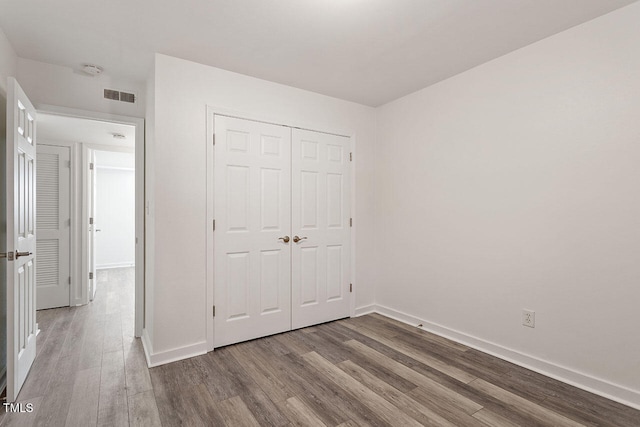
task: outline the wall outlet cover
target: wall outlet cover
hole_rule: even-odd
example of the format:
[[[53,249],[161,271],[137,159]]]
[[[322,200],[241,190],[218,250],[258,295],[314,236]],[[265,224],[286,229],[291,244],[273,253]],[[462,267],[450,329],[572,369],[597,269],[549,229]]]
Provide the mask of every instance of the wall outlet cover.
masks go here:
[[[530,328],[535,328],[535,311],[523,309],[522,314],[522,322],[523,326],[532,327]]]

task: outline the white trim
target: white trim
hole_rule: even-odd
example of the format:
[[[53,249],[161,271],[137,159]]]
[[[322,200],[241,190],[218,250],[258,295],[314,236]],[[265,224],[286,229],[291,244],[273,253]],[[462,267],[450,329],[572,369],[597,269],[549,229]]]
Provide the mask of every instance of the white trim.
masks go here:
[[[144,122],[143,118],[132,116],[127,116],[83,110],[47,104],[36,104],[36,110],[41,113],[46,114],[79,118],[123,124],[128,125],[137,125],[137,121]],[[136,143],[137,141],[137,135],[136,133]]]
[[[135,148],[129,147],[122,147],[102,144],[88,143],[83,143],[83,145],[96,151],[116,152],[127,153],[135,154],[136,151]]]
[[[207,105],[207,114],[211,112],[216,115],[220,115],[224,116],[276,125],[307,130],[339,136],[354,137],[354,132],[338,128],[331,125],[327,125],[309,122],[304,122],[293,121],[287,117],[282,117],[270,116],[259,114],[259,115],[235,110],[224,107],[218,106]]]
[[[570,368],[520,352],[446,327],[378,304],[367,306],[375,312],[413,326],[423,324],[422,329],[504,360],[546,376],[636,409],[640,409],[640,392],[617,384],[576,371]]]
[[[91,258],[95,259],[95,255],[90,253],[91,245],[91,236],[93,232],[89,230],[89,222],[92,214],[91,201],[93,190],[92,186],[88,185],[91,176],[90,165],[93,160],[93,151],[85,145],[81,143],[80,147],[81,157],[80,168],[81,172],[80,176],[81,180],[80,185],[81,193],[80,200],[82,213],[80,218],[81,240],[81,273],[77,295],[81,304],[87,304],[92,301],[95,293],[95,284],[96,278],[90,279],[90,274],[95,274],[91,269]]]
[[[134,262],[130,263],[110,263],[98,265],[96,265],[96,270],[113,269],[120,268],[124,268],[135,267],[135,263]]]
[[[135,168],[128,167],[110,166],[103,166],[96,164],[95,166],[97,170],[103,169],[106,170],[113,170],[130,172],[134,172]]]
[[[141,337],[143,330],[144,322],[145,276],[145,199],[146,186],[145,181],[145,122],[144,118],[89,111],[45,104],[40,104],[36,106],[38,113],[87,119],[135,126],[135,147],[122,147],[85,143],[76,146],[103,151],[135,152],[136,174],[136,198],[135,207],[136,227],[135,236],[136,240],[135,307],[135,337]],[[71,298],[71,305],[88,304],[88,293],[76,299]],[[80,276],[77,281],[77,290],[83,288],[81,285],[83,276],[79,266],[77,270]],[[81,182],[71,190],[76,191],[74,198],[80,195]],[[81,231],[85,229],[82,225],[82,216],[77,220]],[[78,149],[77,156],[82,158],[82,150]],[[78,175],[82,175],[83,168],[79,168]],[[81,159],[77,159],[78,165],[82,164]],[[77,160],[72,159],[72,165]]]
[[[151,347],[146,329],[143,329],[142,342],[148,367],[151,368],[185,359],[202,355],[207,353],[207,342],[203,341],[192,345],[176,348],[158,353],[153,353]]]
[[[356,238],[355,240],[358,223],[356,219],[356,175],[355,160],[357,157],[355,156],[356,148],[356,134],[355,132],[351,134],[349,143],[350,153],[353,153],[353,161],[349,160],[350,166],[350,201],[350,217],[353,222],[351,227],[350,225],[350,282],[352,287],[352,291],[350,297],[350,315],[351,317],[355,316],[356,310],[356,300],[358,290],[356,272]]]
[[[141,336],[141,340],[145,357],[147,365],[149,368],[151,363],[150,359],[150,355],[153,354],[153,351],[150,339],[148,335],[148,329],[144,328]]]
[[[362,316],[368,314],[375,313],[376,311],[376,306],[375,304],[371,304],[366,306],[356,308],[352,317],[357,317]]]
[[[351,152],[355,155],[356,147],[356,133],[352,131],[347,131],[328,125],[321,125],[310,123],[302,123],[282,117],[270,117],[237,111],[223,107],[206,105],[206,166],[207,170],[206,195],[206,296],[205,300],[206,326],[206,340],[208,352],[214,350],[214,318],[210,314],[215,301],[214,295],[215,291],[213,262],[208,261],[214,259],[214,234],[212,225],[214,218],[214,162],[215,149],[213,143],[215,129],[214,116],[219,115],[301,129],[347,137],[350,139]],[[356,249],[355,238],[356,222],[354,218],[354,225],[351,229],[351,249],[350,264],[351,279],[354,289],[350,296],[350,315],[355,316],[356,282],[355,268],[356,262]],[[351,195],[350,205],[351,217],[355,217],[356,195],[355,158],[350,167]]]
[[[214,125],[215,109],[207,105],[206,110],[207,131],[206,132],[206,192],[206,287],[205,309],[206,323],[207,351],[214,351],[214,319],[211,313],[212,308],[215,304],[214,296],[215,292],[214,281],[214,268],[213,264],[214,254],[214,233],[213,229],[214,213],[214,190],[215,186],[214,179],[214,155],[215,151],[213,141],[215,129]]]

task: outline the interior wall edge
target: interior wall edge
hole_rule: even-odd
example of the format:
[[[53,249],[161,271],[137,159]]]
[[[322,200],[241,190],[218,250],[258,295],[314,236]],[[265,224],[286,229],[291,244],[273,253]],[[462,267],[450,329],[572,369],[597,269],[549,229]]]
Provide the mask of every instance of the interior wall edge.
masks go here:
[[[149,332],[147,328],[144,328],[141,337],[141,341],[146,361],[147,367],[151,367],[151,354],[153,354],[153,349],[149,335]]]
[[[154,353],[148,341],[148,336],[145,329],[143,332],[142,340],[148,367],[151,368],[206,354],[208,351],[207,340],[193,344]]]
[[[374,304],[373,312],[377,313],[413,326],[422,324],[421,329],[514,364],[570,385],[636,409],[640,409],[640,390],[633,390],[589,375],[558,364],[529,355],[471,335],[466,334],[395,309],[378,304]]]

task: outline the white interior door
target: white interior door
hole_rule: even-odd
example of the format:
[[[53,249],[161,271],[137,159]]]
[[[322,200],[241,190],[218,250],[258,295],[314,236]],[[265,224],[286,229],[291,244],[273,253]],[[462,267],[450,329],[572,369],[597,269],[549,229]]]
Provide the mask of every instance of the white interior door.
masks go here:
[[[292,129],[292,232],[294,236],[292,242],[292,329],[299,328],[350,316],[350,138],[299,129]]]
[[[6,178],[7,254],[9,262],[7,269],[7,401],[14,402],[24,382],[36,355],[36,335],[37,331],[36,316],[35,273],[36,256],[36,111],[15,79],[9,77],[8,82],[7,113],[7,153]]]
[[[70,208],[70,148],[61,146],[51,146],[39,144],[37,148],[38,166],[38,172],[36,180],[37,196],[37,246],[38,261],[36,268],[36,279],[37,310],[70,305],[70,233],[71,229]]]
[[[291,326],[290,275],[291,241],[286,241],[290,236],[291,213],[290,192],[291,132],[287,127],[215,115],[216,140],[214,167],[214,213],[215,221],[214,241],[215,325],[214,346],[217,347],[289,330]]]

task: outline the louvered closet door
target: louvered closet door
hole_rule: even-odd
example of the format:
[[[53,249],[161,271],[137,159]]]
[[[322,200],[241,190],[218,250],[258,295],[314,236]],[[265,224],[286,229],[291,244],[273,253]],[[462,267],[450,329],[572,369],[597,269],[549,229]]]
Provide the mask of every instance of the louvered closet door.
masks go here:
[[[350,312],[350,165],[349,160],[350,138],[298,129],[292,130],[292,233],[302,239],[297,243],[292,241],[292,325],[293,329],[347,317]]]
[[[214,208],[216,223],[214,235],[214,272],[216,308],[214,346],[218,347],[289,330],[291,326],[290,277],[291,242],[287,243],[278,238],[290,235],[291,215],[290,196],[291,128],[215,115],[216,147],[214,157]]]
[[[37,309],[45,309],[70,305],[70,162],[70,147],[50,146],[39,144],[37,148],[38,162],[38,171],[36,179],[37,195],[37,235],[36,244],[38,256],[36,267],[36,297]]]

